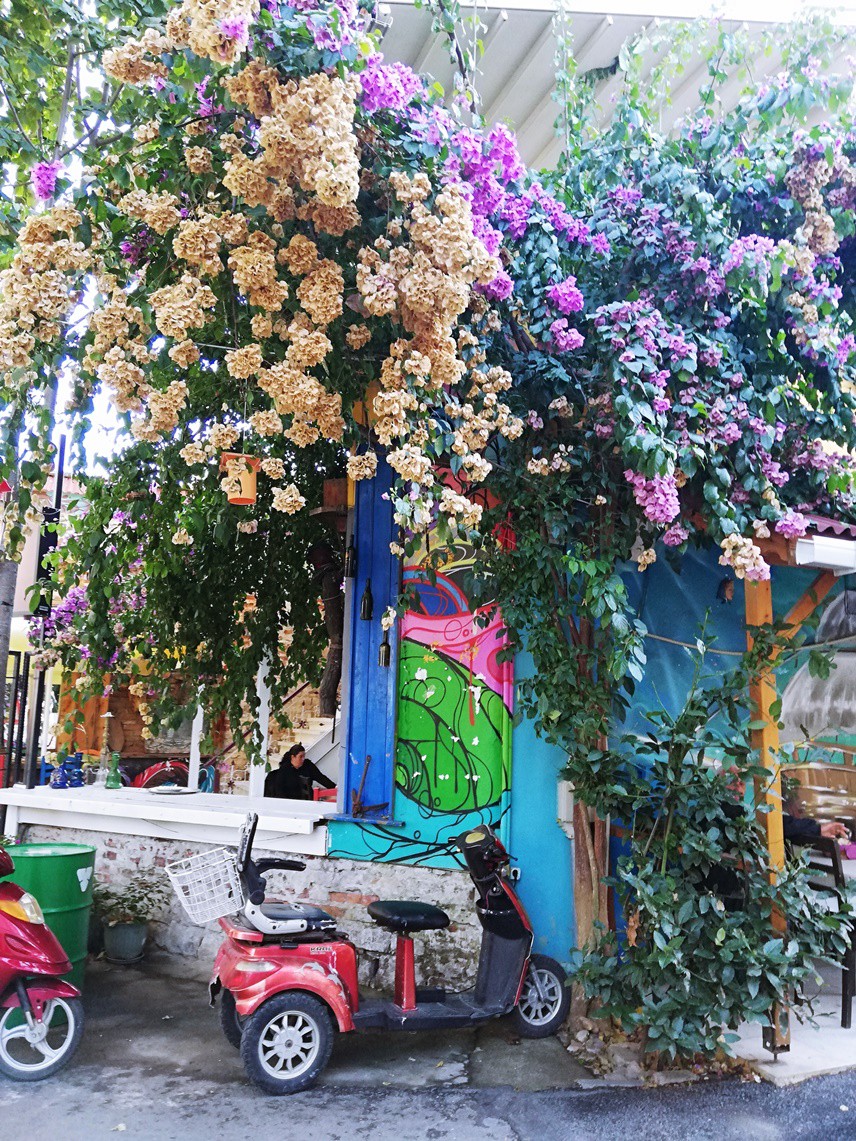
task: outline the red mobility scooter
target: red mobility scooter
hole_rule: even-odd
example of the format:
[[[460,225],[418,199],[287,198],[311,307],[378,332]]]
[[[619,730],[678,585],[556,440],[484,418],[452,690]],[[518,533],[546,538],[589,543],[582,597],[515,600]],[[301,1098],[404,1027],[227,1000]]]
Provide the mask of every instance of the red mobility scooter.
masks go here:
[[[1,882],[0,887],[0,1072],[18,1081],[37,1081],[51,1076],[68,1063],[78,1047],[83,1032],[84,1018],[79,989],[58,977],[71,970],[71,963],[59,942],[47,927],[37,900],[12,882]],[[14,870],[14,864],[7,850],[0,847],[0,876],[9,876]]]
[[[258,817],[251,813],[242,830],[237,857],[230,857],[238,883],[226,887],[233,901],[241,902],[237,913],[219,919],[227,938],[216,957],[210,989],[212,1005],[221,991],[220,1019],[226,1038],[240,1050],[248,1075],[264,1091],[281,1096],[312,1087],[330,1058],[336,1031],[437,1029],[468,1026],[511,1013],[519,1035],[538,1038],[554,1033],[567,1016],[571,998],[565,972],[557,961],[531,952],[534,931],[504,871],[511,859],[491,828],[482,824],[456,839],[476,889],[476,912],[483,931],[475,987],[460,994],[415,986],[413,934],[449,927],[449,916],[437,906],[414,901],[376,901],[367,906],[374,921],[396,935],[395,993],[391,998],[362,998],[358,991],[356,949],[329,914],[314,906],[265,902],[265,873],[277,870],[304,870],[305,863],[290,859],[253,860],[251,851]],[[215,855],[230,870],[224,856],[206,852],[167,869],[190,916],[200,921],[199,900],[216,896],[211,884],[219,877],[210,864],[204,873],[200,863]]]

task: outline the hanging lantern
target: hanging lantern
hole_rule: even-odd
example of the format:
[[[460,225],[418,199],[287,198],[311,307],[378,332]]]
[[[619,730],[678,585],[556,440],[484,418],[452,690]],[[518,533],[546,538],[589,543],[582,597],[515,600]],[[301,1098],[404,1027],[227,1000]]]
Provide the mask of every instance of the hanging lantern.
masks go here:
[[[378,662],[379,666],[388,668],[391,664],[391,647],[389,639],[389,629],[384,629],[382,641],[379,647]]]
[[[221,470],[238,469],[234,471],[241,484],[240,490],[228,494],[228,503],[235,505],[252,505],[256,503],[257,495],[257,478],[256,474],[259,469],[261,461],[256,457],[240,453],[223,452],[221,456],[220,466]]]
[[[371,621],[373,617],[373,598],[371,590],[371,580],[367,578],[365,589],[361,599],[360,608],[360,619],[364,621]]]
[[[511,520],[511,514],[509,511],[505,521],[501,521],[493,528],[493,534],[501,550],[506,553],[516,550],[517,544],[517,538],[515,529]]]

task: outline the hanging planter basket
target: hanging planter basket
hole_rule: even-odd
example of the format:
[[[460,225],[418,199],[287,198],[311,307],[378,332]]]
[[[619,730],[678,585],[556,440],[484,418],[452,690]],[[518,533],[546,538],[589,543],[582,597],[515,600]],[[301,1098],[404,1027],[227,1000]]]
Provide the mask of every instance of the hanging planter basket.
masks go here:
[[[220,465],[221,470],[226,470],[232,461],[242,461],[243,468],[237,473],[241,484],[240,493],[236,492],[228,495],[228,503],[235,505],[251,505],[256,503],[257,495],[257,473],[261,462],[257,457],[240,453],[223,452],[221,456]]]

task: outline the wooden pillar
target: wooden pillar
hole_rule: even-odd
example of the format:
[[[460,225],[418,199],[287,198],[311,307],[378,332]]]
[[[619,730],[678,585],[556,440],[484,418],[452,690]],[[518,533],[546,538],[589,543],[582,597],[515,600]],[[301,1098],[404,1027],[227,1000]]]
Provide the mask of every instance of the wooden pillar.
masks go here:
[[[771,867],[770,882],[775,884],[776,870],[784,866],[784,846],[780,771],[778,757],[780,746],[778,720],[771,712],[777,696],[772,663],[750,683],[751,719],[763,723],[761,728],[752,732],[753,746],[759,750],[761,764],[769,771],[767,776],[755,782],[755,804],[767,806],[768,810],[758,814],[760,826],[764,829]],[[769,580],[745,582],[745,600],[748,647],[752,648],[753,640],[748,628],[768,625],[773,622],[772,587]],[[763,1045],[775,1055],[790,1048],[789,1012],[786,1005],[775,1002],[771,1014],[771,1025],[763,1027]],[[786,925],[784,916],[774,909],[771,922],[776,934],[784,934]]]
[[[771,665],[750,684],[750,696],[753,720],[763,722],[763,726],[752,734],[753,746],[759,750],[761,763],[769,771],[769,777],[756,781],[756,804],[769,806],[769,812],[759,812],[759,822],[765,829],[770,860],[774,868],[784,867],[784,845],[782,815],[781,786],[778,758],[780,745],[778,721],[770,711],[777,698],[775,678]],[[771,580],[757,582],[747,580],[745,586],[747,627],[770,625],[773,621]],[[751,633],[747,630],[747,644],[751,650],[753,643]]]

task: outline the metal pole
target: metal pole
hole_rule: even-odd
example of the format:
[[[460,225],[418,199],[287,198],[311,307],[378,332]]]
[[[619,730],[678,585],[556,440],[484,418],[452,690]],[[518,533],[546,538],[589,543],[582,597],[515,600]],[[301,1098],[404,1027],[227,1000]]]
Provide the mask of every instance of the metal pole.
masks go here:
[[[66,439],[65,435],[61,435],[59,439],[56,480],[55,487],[54,506],[57,511],[61,510],[64,478],[64,466]]]
[[[14,746],[15,712],[18,694],[21,659],[21,651],[11,651],[9,656],[13,658],[14,663],[11,687],[7,689],[8,694],[7,713],[8,722],[6,738],[6,755],[5,786],[10,787],[12,783],[12,758]]]
[[[25,781],[27,789],[33,789],[36,785],[37,761],[41,736],[41,716],[44,699],[46,671],[42,668],[37,671],[37,682],[32,724],[25,770]]]
[[[46,533],[44,527],[50,525],[58,525],[62,502],[65,450],[66,439],[62,434],[59,439],[55,484],[54,509],[43,508],[44,521],[40,543],[38,575],[41,580],[46,574],[45,558],[56,546],[56,532]],[[37,679],[31,731],[25,773],[25,782],[28,789],[34,788],[36,784],[39,748],[43,729],[42,722],[46,680],[46,669],[40,665],[37,671]],[[51,603],[49,598],[43,595],[35,612],[43,617],[40,641],[40,649],[44,649],[44,619],[51,613]]]
[[[23,666],[19,689],[19,709],[15,750],[15,775],[17,780],[20,773],[24,746],[24,733],[28,700],[30,663],[31,653],[25,651],[23,659]]]

